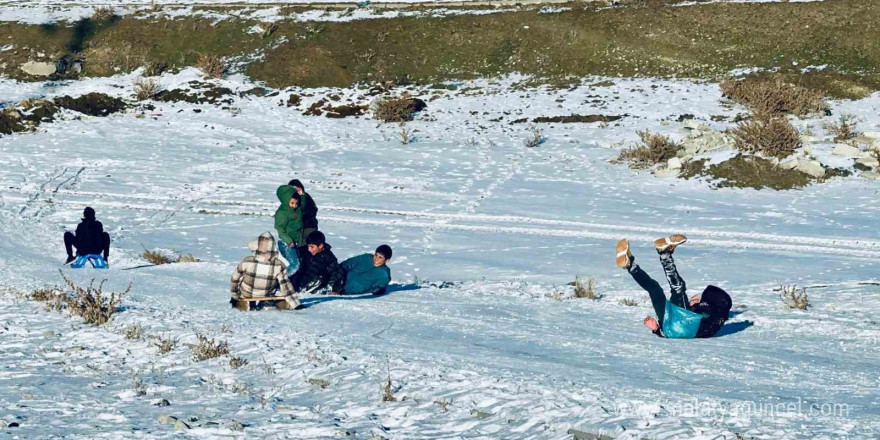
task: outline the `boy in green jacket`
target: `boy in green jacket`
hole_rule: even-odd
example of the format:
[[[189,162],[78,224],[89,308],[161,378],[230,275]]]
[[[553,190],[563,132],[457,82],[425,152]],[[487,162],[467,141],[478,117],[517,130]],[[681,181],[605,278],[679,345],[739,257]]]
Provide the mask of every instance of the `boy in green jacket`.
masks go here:
[[[298,246],[306,245],[303,235],[303,227],[301,203],[301,198],[292,186],[286,185],[282,185],[276,189],[276,195],[281,203],[274,215],[275,227],[279,235],[279,250],[283,257],[289,262],[288,271],[289,275],[295,272],[299,266],[299,258],[296,250]]]

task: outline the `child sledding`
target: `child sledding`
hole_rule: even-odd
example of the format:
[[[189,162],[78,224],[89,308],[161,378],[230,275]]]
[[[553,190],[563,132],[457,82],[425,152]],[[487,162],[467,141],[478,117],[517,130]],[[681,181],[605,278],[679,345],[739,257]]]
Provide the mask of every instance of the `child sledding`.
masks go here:
[[[686,242],[687,238],[679,233],[669,237],[656,240],[654,244],[671,290],[671,298],[667,299],[663,288],[636,264],[629,245],[629,240],[623,239],[617,243],[617,266],[626,269],[637,283],[648,292],[657,317],[646,317],[642,323],[658,336],[669,338],[706,338],[714,336],[727,320],[732,304],[730,296],[723,290],[713,285],[707,286],[701,294],[688,299],[686,295],[686,285],[678,272],[672,255],[676,247]]]
[[[86,207],[83,212],[83,216],[74,233],[66,231],[63,236],[67,256],[64,265],[70,264],[73,269],[84,268],[88,262],[93,268],[103,269],[108,267],[110,243],[110,237],[108,233],[104,232],[102,223],[96,219],[96,214],[94,208]],[[76,248],[75,257],[72,248]]]
[[[265,232],[254,241],[248,244],[249,249],[254,252],[253,256],[246,257],[237,267],[231,279],[231,305],[245,311],[265,305],[273,305],[280,309],[297,309],[304,308],[300,303],[287,276],[286,265],[278,255],[276,239],[270,232]]]

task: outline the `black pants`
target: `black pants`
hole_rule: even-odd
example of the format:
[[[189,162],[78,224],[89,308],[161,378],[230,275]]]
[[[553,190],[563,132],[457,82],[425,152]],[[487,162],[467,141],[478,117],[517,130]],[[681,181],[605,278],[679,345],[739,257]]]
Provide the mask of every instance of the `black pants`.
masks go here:
[[[106,232],[102,233],[97,244],[98,249],[80,249],[84,245],[77,242],[76,236],[70,232],[64,232],[64,243],[68,257],[73,256],[73,247],[77,247],[76,256],[94,253],[102,253],[105,260],[109,258],[110,240],[110,235]]]
[[[662,327],[665,311],[667,299],[663,288],[636,264],[635,265],[634,261],[629,271],[633,278],[649,295],[660,325]],[[689,310],[689,302],[686,293],[686,284],[677,271],[673,258],[671,253],[660,253],[660,261],[663,268],[672,293],[670,300],[673,304]]]

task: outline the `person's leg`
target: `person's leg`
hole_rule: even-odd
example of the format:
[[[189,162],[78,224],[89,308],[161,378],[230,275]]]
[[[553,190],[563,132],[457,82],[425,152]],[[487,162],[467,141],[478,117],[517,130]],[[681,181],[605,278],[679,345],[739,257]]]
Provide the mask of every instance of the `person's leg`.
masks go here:
[[[110,245],[111,241],[109,233],[105,232],[102,235],[102,242],[101,240],[103,257],[105,261],[109,261],[109,255]]]
[[[69,263],[75,259],[73,252],[73,248],[75,243],[75,236],[71,232],[67,231],[63,234],[64,243],[67,255],[66,262]]]
[[[662,326],[664,317],[667,298],[662,287],[635,263],[633,262],[628,271],[635,281],[648,293],[657,316],[658,323]]]
[[[670,301],[674,304],[685,309],[689,309],[689,302],[686,293],[686,283],[680,276],[678,272],[671,252],[660,252],[660,261],[670,286],[671,292]]]

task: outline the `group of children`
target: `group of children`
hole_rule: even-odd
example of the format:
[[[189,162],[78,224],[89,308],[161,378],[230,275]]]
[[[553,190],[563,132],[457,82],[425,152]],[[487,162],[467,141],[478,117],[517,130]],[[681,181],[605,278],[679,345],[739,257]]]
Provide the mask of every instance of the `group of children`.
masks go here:
[[[387,245],[380,245],[373,254],[361,254],[339,263],[323,233],[318,230],[317,206],[300,181],[295,179],[275,190],[280,204],[274,215],[274,225],[280,239],[276,241],[270,232],[265,232],[248,245],[255,255],[245,258],[237,267],[231,281],[231,304],[236,308],[243,299],[275,297],[280,299],[267,301],[282,309],[299,309],[304,307],[297,298],[298,293],[312,293],[329,287],[330,295],[383,294],[392,278],[387,263],[392,257],[392,249]]]
[[[373,254],[361,254],[339,263],[323,233],[318,231],[317,206],[300,181],[292,180],[276,189],[276,195],[281,203],[274,216],[279,241],[269,232],[265,232],[248,245],[253,254],[241,261],[231,279],[231,304],[236,308],[242,299],[265,298],[279,298],[265,301],[283,309],[302,309],[297,293],[312,293],[328,287],[331,295],[383,294],[392,278],[387,263],[392,258],[392,249],[387,245],[380,245]],[[658,336],[672,338],[707,338],[715,335],[727,321],[732,304],[730,296],[720,288],[709,284],[700,295],[687,298],[686,284],[679,274],[672,256],[675,249],[688,240],[682,233],[656,240],[654,244],[672,293],[668,300],[663,288],[636,264],[627,239],[620,240],[617,245],[617,266],[626,270],[649,295],[657,317],[646,317],[642,323]],[[66,264],[85,258],[103,261],[103,268],[109,259],[110,237],[96,217],[95,210],[87,206],[75,233],[64,232],[64,242],[67,253]]]

